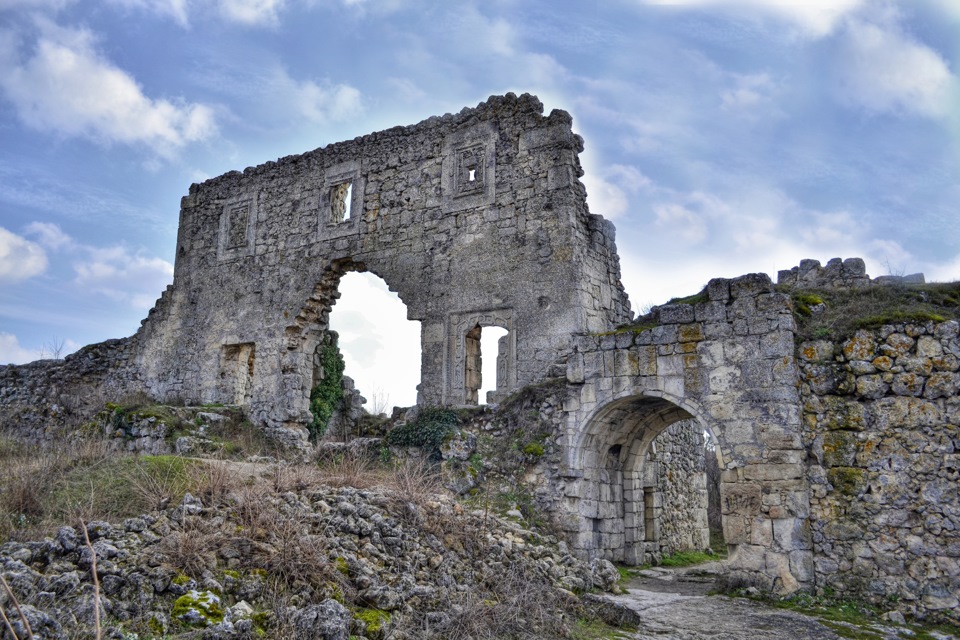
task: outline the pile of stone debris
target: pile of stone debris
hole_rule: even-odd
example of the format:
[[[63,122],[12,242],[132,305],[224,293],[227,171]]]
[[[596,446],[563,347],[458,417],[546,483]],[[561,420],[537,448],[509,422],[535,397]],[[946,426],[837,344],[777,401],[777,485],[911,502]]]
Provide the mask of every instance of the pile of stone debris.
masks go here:
[[[515,625],[503,634],[518,637],[563,637],[571,620],[564,617],[581,602],[574,594],[596,588],[616,591],[617,570],[605,560],[588,565],[571,556],[563,543],[480,511],[468,511],[450,499],[432,496],[413,501],[397,492],[321,486],[265,489],[259,482],[202,500],[188,494],[179,505],[115,525],[90,521],[84,530],[64,525],[54,537],[38,542],[0,544],[0,572],[10,591],[0,591],[0,605],[10,623],[0,622],[1,638],[69,638],[101,626],[104,639],[297,637],[307,639],[468,637],[476,625]]]

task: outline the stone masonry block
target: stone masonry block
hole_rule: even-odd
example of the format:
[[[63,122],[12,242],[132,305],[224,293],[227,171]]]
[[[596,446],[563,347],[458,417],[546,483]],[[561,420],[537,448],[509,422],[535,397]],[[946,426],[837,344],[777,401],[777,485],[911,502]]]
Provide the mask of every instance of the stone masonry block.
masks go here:
[[[707,285],[707,291],[709,300],[713,302],[718,302],[725,303],[731,297],[730,284],[730,280],[722,278],[714,278],[709,281]]]
[[[695,318],[694,306],[687,304],[677,304],[669,305],[658,306],[658,311],[660,322],[665,325],[670,324],[681,324],[693,322]]]
[[[678,341],[682,343],[689,342],[700,341],[704,339],[704,335],[702,325],[698,323],[682,324],[678,329]]]
[[[584,362],[582,354],[576,353],[571,356],[567,363],[566,377],[568,382],[574,384],[582,383],[584,380]]]
[[[619,350],[614,353],[614,365],[613,374],[617,376],[634,376],[639,375],[639,361],[637,353],[631,350]]]

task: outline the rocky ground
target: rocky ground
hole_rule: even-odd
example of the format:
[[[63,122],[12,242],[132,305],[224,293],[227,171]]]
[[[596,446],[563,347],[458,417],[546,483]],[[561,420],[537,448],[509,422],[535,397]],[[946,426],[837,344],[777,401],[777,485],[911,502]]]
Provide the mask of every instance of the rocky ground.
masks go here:
[[[614,588],[620,575],[608,562],[583,563],[572,556],[560,541],[480,511],[470,512],[452,500],[425,493],[416,481],[385,488],[363,489],[317,485],[309,478],[276,474],[249,484],[232,482],[204,497],[188,495],[179,504],[119,523],[89,522],[84,528],[64,526],[53,537],[37,542],[8,542],[0,546],[0,573],[11,590],[0,594],[0,603],[11,624],[0,637],[37,638],[91,638],[99,620],[105,638],[132,640],[152,638],[300,638],[317,640],[498,637],[535,638],[567,637],[580,604],[574,592]]]

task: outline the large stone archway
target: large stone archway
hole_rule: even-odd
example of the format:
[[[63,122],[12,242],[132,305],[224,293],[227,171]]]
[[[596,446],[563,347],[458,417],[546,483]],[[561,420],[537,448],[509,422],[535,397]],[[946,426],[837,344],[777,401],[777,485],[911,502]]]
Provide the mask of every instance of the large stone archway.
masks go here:
[[[752,275],[732,280],[711,280],[704,302],[660,307],[658,326],[650,329],[580,337],[567,369],[566,429],[563,457],[567,482],[565,508],[574,517],[566,519],[573,543],[580,555],[640,561],[644,547],[638,533],[644,529],[636,519],[640,509],[631,483],[623,492],[624,507],[599,499],[610,476],[610,447],[615,445],[621,471],[634,469],[650,442],[673,422],[695,418],[716,437],[724,465],[720,482],[724,536],[731,552],[728,567],[748,582],[785,593],[813,584],[812,544],[808,524],[810,497],[805,471],[805,451],[801,441],[797,368],[794,356],[791,307],[786,295],[775,293],[767,276]]]
[[[589,520],[592,533],[591,552],[600,557],[630,565],[649,563],[660,559],[662,549],[679,550],[677,542],[664,540],[661,531],[662,516],[670,507],[660,489],[662,473],[674,473],[673,464],[661,466],[656,457],[654,442],[672,426],[690,422],[689,428],[704,428],[689,411],[665,399],[653,396],[625,396],[599,408],[585,426],[572,450],[576,459],[571,462],[583,470],[581,515]],[[697,529],[685,549],[703,550],[709,546],[709,531],[706,520],[706,497],[703,473],[693,473],[676,481],[686,484],[688,491],[699,494],[702,504],[698,513],[681,514]],[[700,452],[688,452],[703,457],[702,446]]]

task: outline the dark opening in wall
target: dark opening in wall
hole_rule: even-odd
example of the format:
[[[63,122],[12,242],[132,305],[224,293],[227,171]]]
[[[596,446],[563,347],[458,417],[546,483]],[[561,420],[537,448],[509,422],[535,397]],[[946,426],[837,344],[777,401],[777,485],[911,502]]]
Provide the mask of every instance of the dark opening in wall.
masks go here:
[[[221,379],[222,401],[234,405],[248,406],[250,401],[252,389],[255,361],[255,343],[241,343],[239,344],[226,345],[222,346],[220,375]]]

